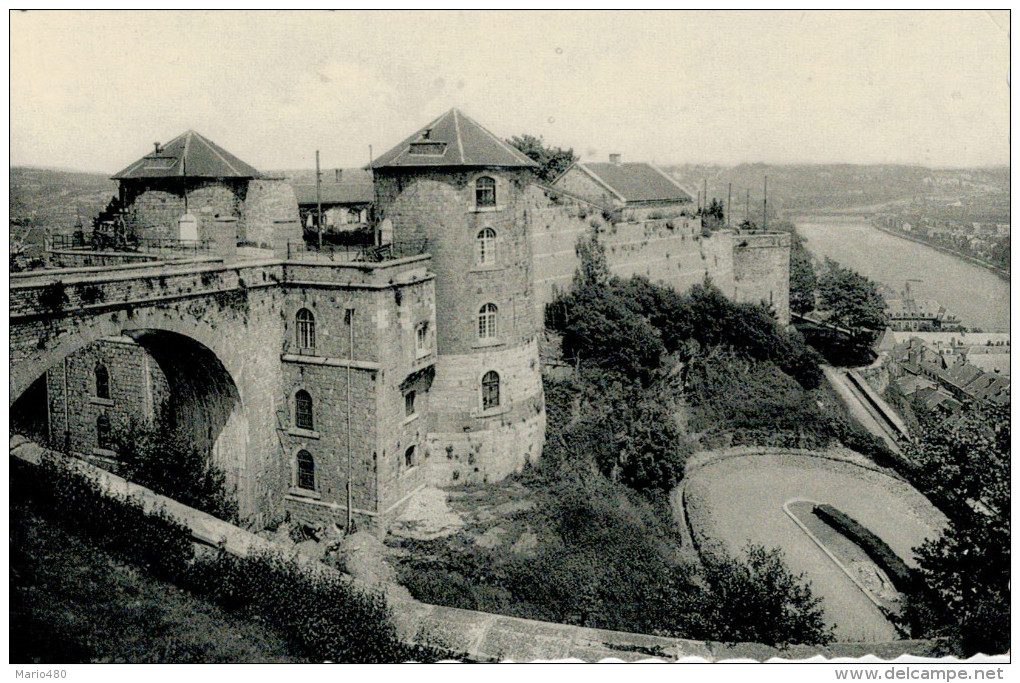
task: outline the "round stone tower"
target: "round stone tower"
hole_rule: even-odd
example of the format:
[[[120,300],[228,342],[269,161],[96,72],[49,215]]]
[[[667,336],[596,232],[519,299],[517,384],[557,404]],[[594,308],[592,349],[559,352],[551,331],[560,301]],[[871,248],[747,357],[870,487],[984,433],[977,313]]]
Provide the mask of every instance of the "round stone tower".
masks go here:
[[[483,482],[500,479],[540,456],[544,438],[545,414],[538,351],[539,322],[535,317],[532,249],[524,194],[535,178],[535,163],[455,108],[436,119],[373,162],[378,219],[390,221],[394,243],[426,243],[436,278],[437,363],[431,389],[427,462],[433,483]]]

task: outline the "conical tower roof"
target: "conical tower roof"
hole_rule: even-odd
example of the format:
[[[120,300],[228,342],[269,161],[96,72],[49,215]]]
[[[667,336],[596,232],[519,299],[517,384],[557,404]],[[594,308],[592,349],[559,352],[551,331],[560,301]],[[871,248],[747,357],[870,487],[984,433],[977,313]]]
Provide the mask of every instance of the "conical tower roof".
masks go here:
[[[181,177],[217,178],[254,178],[260,175],[256,169],[193,130],[189,130],[147,155],[111,177],[115,180]]]
[[[374,169],[417,167],[538,167],[536,163],[519,151],[499,138],[459,110],[454,108],[435,119],[392,149],[374,160],[370,167]]]

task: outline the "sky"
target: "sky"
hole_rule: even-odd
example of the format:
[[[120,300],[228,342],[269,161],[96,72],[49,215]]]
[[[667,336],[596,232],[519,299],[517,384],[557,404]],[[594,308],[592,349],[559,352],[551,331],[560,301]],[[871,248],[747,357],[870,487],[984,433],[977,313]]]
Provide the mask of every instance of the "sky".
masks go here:
[[[317,149],[326,168],[366,165],[371,145],[377,156],[446,110],[456,106],[502,137],[529,132],[594,162],[620,152],[624,159],[670,163],[903,163],[942,167],[1009,165],[1009,13],[966,12],[346,12],[67,11],[10,14],[10,165],[32,165],[114,173],[190,127],[261,170],[312,168]]]

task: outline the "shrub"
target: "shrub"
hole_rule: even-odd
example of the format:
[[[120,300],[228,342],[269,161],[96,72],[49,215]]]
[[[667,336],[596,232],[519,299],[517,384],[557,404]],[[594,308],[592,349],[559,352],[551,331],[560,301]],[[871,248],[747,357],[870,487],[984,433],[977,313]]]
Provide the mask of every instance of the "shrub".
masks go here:
[[[188,436],[166,428],[164,419],[158,429],[135,423],[128,425],[117,437],[120,474],[130,480],[168,497],[229,522],[238,522],[238,508],[232,491],[228,489],[225,474],[211,462],[209,453],[194,445]]]
[[[821,598],[815,598],[802,575],[793,575],[785,564],[782,551],[749,544],[744,550],[745,560],[722,554],[710,554],[704,558],[704,577],[708,591],[692,591],[693,598],[685,600],[689,609],[681,613],[690,637],[729,642],[750,642],[776,646],[795,644],[825,644],[834,640],[833,627],[825,627]]]
[[[188,574],[187,585],[192,591],[206,596],[230,611],[240,611],[264,621],[284,635],[295,653],[312,660],[352,663],[419,661],[435,661],[441,657],[440,651],[427,647],[406,645],[399,640],[381,594],[362,592],[339,574],[301,566],[295,560],[267,554],[239,558],[222,554],[217,557],[197,562]]]
[[[69,302],[64,283],[58,280],[43,287],[38,296],[39,305],[44,309],[53,312],[57,312],[63,309]]]
[[[886,572],[898,590],[908,592],[913,589],[914,579],[911,569],[892,550],[885,542],[855,520],[829,504],[814,506],[814,512],[824,521],[862,548],[868,556]]]
[[[175,580],[181,577],[193,556],[190,532],[163,511],[146,512],[139,501],[129,498],[112,497],[103,490],[95,479],[51,458],[45,458],[37,468],[15,460],[11,460],[12,476],[17,476],[18,484],[11,489],[35,508],[40,516],[54,520],[64,525],[68,530],[91,540],[101,549],[144,568],[156,577]]]
[[[271,555],[236,558],[222,553],[212,558],[195,559],[190,531],[163,511],[146,512],[138,500],[109,496],[93,477],[48,457],[38,468],[12,459],[12,494],[42,517],[57,521],[69,531],[85,537],[102,550],[141,567],[150,575],[174,582],[233,611],[265,621],[287,638],[295,653],[318,661],[372,662],[435,661],[446,653],[433,647],[402,644],[397,637],[382,595],[361,592],[338,574],[299,566],[296,562]]]

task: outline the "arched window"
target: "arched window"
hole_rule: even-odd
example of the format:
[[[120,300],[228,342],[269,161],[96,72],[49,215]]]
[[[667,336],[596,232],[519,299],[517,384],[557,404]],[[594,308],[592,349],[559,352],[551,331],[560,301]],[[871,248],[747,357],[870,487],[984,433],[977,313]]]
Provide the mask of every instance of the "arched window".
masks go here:
[[[110,399],[110,393],[109,374],[108,370],[104,364],[100,362],[95,366],[95,394],[97,398]]]
[[[414,445],[412,445],[405,450],[404,459],[406,468],[410,468],[415,466],[415,461],[416,449]]]
[[[296,318],[297,338],[298,348],[302,350],[314,350],[315,346],[315,324],[314,315],[307,309],[303,308],[298,311]]]
[[[315,491],[315,467],[314,460],[311,454],[305,450],[300,450],[297,455],[297,484],[298,488],[311,491]]]
[[[496,206],[496,187],[495,180],[490,177],[484,176],[478,178],[475,183],[476,187],[476,207],[492,207]]]
[[[494,371],[489,371],[482,377],[482,406],[484,411],[493,408],[498,407],[500,403],[500,376]]]
[[[412,390],[405,394],[405,417],[409,417],[415,414],[416,410],[416,392]]]
[[[498,307],[493,303],[487,303],[480,308],[478,316],[478,335],[479,339],[495,339],[497,335],[497,323]]]
[[[295,395],[295,426],[300,429],[313,430],[314,428],[313,403],[310,394],[304,390],[299,390]]]
[[[476,235],[476,260],[479,265],[487,265],[495,262],[496,258],[496,232],[491,228],[485,228]]]
[[[112,445],[111,423],[107,415],[103,414],[96,419],[97,447],[103,449],[110,449]]]

